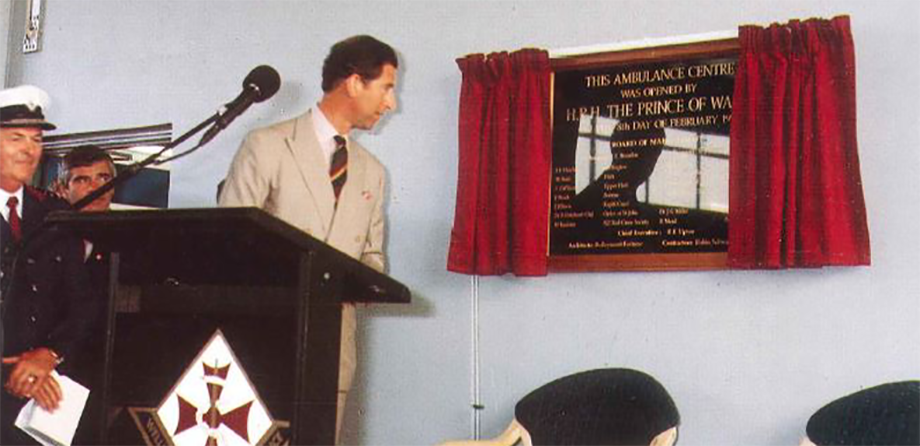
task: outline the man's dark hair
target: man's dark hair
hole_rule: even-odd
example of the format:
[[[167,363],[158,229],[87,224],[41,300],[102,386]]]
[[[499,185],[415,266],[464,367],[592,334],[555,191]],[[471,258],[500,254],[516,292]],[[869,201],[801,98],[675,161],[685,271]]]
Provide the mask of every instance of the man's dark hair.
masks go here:
[[[343,80],[354,74],[358,74],[363,80],[368,81],[376,79],[381,75],[384,65],[388,64],[398,69],[398,62],[395,50],[388,45],[368,35],[359,35],[348,38],[337,43],[332,47],[329,54],[324,61],[322,75],[322,88],[324,92],[330,92]]]
[[[64,158],[58,176],[59,181],[64,187],[68,184],[71,178],[71,172],[74,168],[90,166],[100,161],[105,161],[109,164],[113,177],[117,175],[117,171],[112,157],[104,150],[98,146],[91,145],[77,147],[71,150]]]
[[[873,445],[906,446],[920,445],[920,381],[910,380],[879,385],[861,390],[838,399],[826,405],[814,413],[807,422],[806,431],[808,437],[814,444],[823,446],[840,445]]]
[[[611,445],[649,445],[656,436],[680,424],[680,415],[675,403],[663,385],[654,378],[640,371],[623,368],[607,368],[581,372],[563,377],[546,384],[523,397],[514,407],[515,419],[528,431],[534,444]]]

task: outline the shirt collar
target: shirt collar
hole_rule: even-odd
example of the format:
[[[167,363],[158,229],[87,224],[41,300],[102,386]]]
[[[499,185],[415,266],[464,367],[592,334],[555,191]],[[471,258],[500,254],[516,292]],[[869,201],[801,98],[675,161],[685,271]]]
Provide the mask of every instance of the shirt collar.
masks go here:
[[[319,140],[319,141],[324,143],[333,139],[338,133],[331,123],[318,106],[316,106],[312,115],[313,119],[314,129]],[[340,135],[346,138],[347,141],[347,135]]]
[[[5,220],[9,221],[9,208],[7,207],[7,203],[10,197],[13,196],[17,197],[18,201],[17,210],[18,215],[22,218],[23,204],[24,187],[21,186],[17,191],[10,193],[3,189],[0,189],[0,212]]]
[[[341,136],[348,140],[347,135],[339,135],[336,130],[322,111],[317,104],[311,114],[314,131],[323,153],[328,167],[336,147],[334,140],[334,136]]]

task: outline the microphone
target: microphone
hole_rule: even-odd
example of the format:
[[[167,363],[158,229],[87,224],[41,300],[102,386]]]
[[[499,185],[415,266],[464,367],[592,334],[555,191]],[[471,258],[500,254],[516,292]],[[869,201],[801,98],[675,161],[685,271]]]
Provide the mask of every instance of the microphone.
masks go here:
[[[212,139],[225,128],[237,117],[246,111],[253,103],[262,102],[272,97],[280,88],[281,80],[277,71],[269,65],[260,65],[252,70],[242,82],[243,91],[232,101],[224,105],[224,111],[219,116],[214,124],[203,136],[198,144],[200,147]]]

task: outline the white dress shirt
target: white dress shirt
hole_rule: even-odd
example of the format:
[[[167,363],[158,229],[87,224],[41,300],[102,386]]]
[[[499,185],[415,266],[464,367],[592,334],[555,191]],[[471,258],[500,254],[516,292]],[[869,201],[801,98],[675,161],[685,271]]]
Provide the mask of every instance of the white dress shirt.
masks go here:
[[[23,215],[23,201],[24,187],[21,186],[15,193],[10,193],[3,189],[0,189],[0,212],[5,220],[9,223],[9,208],[7,205],[8,200],[12,195],[18,198],[17,213],[21,220]]]

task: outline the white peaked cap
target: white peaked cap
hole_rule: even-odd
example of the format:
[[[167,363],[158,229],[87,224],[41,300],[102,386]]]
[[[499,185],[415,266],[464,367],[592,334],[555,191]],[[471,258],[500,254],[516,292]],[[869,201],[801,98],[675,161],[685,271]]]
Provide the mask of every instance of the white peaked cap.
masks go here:
[[[25,106],[30,110],[35,111],[38,107],[45,108],[49,106],[51,101],[49,95],[43,90],[37,87],[30,85],[22,85],[16,87],[0,90],[0,108],[5,107],[19,105]]]

